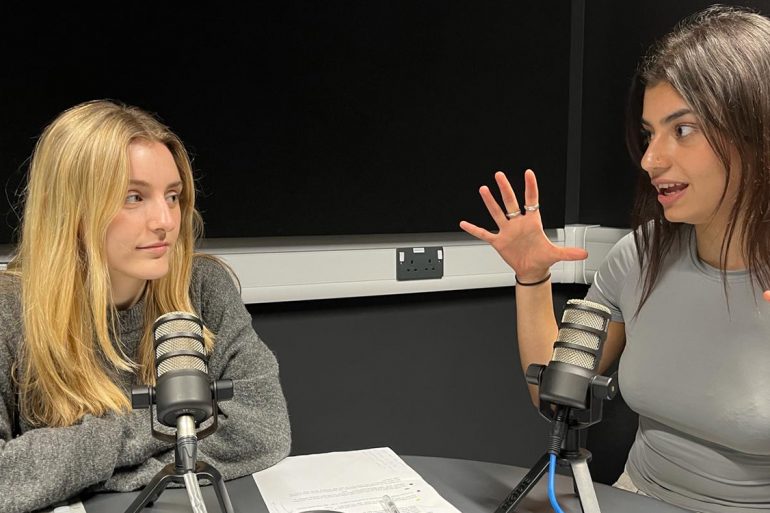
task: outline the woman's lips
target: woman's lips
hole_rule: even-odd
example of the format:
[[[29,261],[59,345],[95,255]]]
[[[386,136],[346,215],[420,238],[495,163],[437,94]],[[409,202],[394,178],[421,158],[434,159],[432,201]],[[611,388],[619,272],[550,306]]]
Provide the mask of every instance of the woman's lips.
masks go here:
[[[153,254],[157,254],[161,255],[166,253],[168,249],[169,245],[168,243],[155,243],[157,244],[152,244],[144,246],[139,246],[138,249],[142,251],[148,252]]]
[[[664,194],[661,190],[656,197],[663,207],[671,205],[682,197],[686,193],[688,186],[686,186],[678,190]]]

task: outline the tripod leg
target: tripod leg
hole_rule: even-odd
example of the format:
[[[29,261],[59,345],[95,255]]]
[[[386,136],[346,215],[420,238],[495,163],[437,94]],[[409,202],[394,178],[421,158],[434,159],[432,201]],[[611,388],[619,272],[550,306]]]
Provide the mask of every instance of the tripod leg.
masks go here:
[[[508,513],[515,510],[522,500],[531,490],[545,473],[549,465],[549,454],[545,453],[536,463],[519,483],[510,493],[498,507],[494,513]]]
[[[145,487],[139,495],[131,504],[127,509],[125,513],[139,513],[148,505],[156,501],[162,492],[163,492],[170,482],[177,480],[177,476],[173,464],[169,464],[162,468]]]
[[[578,495],[583,513],[601,513],[588,466],[585,458],[570,460],[571,468],[575,485]]]
[[[220,507],[224,513],[235,513],[224,483],[224,481],[221,475],[217,469],[205,462],[201,462],[199,461],[196,467],[196,473],[199,479],[203,477],[211,481],[217,496]]]

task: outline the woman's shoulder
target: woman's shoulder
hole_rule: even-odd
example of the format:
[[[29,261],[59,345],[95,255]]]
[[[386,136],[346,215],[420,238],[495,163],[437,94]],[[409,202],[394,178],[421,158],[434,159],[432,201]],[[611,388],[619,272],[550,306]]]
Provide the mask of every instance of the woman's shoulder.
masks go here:
[[[214,256],[206,254],[195,254],[193,264],[190,288],[192,299],[197,302],[204,301],[218,297],[222,299],[230,295],[240,295],[240,285],[234,272],[224,261]]]
[[[11,344],[8,348],[9,352],[12,346],[17,343],[21,332],[22,315],[21,294],[21,279],[19,275],[8,271],[4,271],[0,273],[0,338]]]
[[[0,272],[0,293],[14,293],[18,294],[20,292],[21,284],[21,276],[16,272],[5,270]]]
[[[216,282],[221,281],[227,283],[233,283],[237,285],[238,281],[234,271],[224,261],[217,257],[212,255],[202,253],[198,253],[193,257],[192,280],[193,283],[200,282]]]
[[[638,255],[635,237],[633,230],[623,236],[620,240],[617,241],[607,254],[606,260],[621,264],[630,265],[638,260]]]
[[[9,271],[2,271],[0,274],[0,311],[7,311],[10,309],[14,310],[20,305],[21,299],[21,277],[16,273]]]
[[[218,332],[225,316],[236,311],[245,310],[242,302],[239,283],[234,273],[225,262],[211,255],[196,254],[194,258],[190,291],[190,298],[193,305],[197,310],[206,325],[214,332]]]
[[[645,260],[650,256],[654,247],[660,245],[664,259],[679,258],[688,254],[694,241],[694,228],[690,225],[682,223],[663,226],[657,225],[653,219],[639,226],[633,230],[622,240],[618,242],[621,250],[628,254],[633,250],[633,258],[638,260],[639,254],[643,254]]]
[[[649,247],[652,245],[656,235],[655,232],[658,229],[652,220],[630,231],[619,240],[615,244],[608,254],[608,258],[620,259],[630,262],[634,262],[638,261],[640,252],[647,255]],[[678,254],[687,250],[690,242],[690,234],[691,230],[689,226],[682,226],[672,231],[668,231],[663,233],[661,242],[666,249],[666,253],[674,253]]]

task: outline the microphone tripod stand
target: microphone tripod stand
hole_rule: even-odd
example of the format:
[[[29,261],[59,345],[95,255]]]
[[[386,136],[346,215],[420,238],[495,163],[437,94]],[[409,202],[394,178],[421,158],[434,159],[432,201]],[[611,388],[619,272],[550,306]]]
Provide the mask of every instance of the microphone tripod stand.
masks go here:
[[[175,464],[169,464],[159,471],[127,509],[125,513],[138,513],[147,506],[155,502],[170,483],[184,484],[190,496],[194,511],[198,512],[203,501],[196,481],[190,483],[189,473],[178,466],[180,458],[176,450],[176,460]],[[208,479],[214,487],[220,507],[225,513],[235,513],[232,505],[221,474],[212,466],[205,462],[198,461],[196,465],[194,475],[195,479],[200,480],[201,478]]]
[[[126,510],[126,513],[140,513],[143,509],[156,501],[169,484],[174,483],[185,485],[194,513],[207,513],[200,491],[199,482],[201,478],[206,479],[212,483],[221,509],[224,513],[235,513],[220,472],[210,464],[197,460],[197,441],[216,431],[218,427],[217,416],[217,399],[228,400],[233,397],[232,381],[228,380],[211,382],[213,421],[211,425],[196,435],[194,422],[189,415],[187,420],[179,423],[177,437],[155,430],[151,406],[155,400],[153,387],[136,387],[132,393],[132,407],[137,408],[150,408],[150,421],[153,436],[157,439],[175,443],[175,462],[165,466],[158,472]]]
[[[574,493],[578,496],[583,513],[601,513],[588,466],[591,456],[590,451],[580,447],[579,431],[601,421],[603,409],[603,400],[611,400],[617,393],[616,374],[608,377],[597,375],[590,382],[586,409],[569,408],[540,399],[539,413],[554,424],[555,430],[559,430],[557,423],[562,424],[561,444],[557,454],[557,464],[564,466],[569,465],[572,474]],[[496,509],[494,513],[509,513],[515,510],[548,469],[551,451],[547,451],[542,456]],[[539,385],[546,366],[534,364],[527,369],[526,378],[529,384]],[[565,412],[563,420],[556,418],[558,411]]]

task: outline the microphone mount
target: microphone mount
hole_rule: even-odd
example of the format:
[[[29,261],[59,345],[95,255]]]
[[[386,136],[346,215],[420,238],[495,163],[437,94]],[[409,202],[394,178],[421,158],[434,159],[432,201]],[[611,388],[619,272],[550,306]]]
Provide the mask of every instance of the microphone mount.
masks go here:
[[[609,376],[595,375],[589,380],[586,408],[570,408],[568,424],[573,429],[584,429],[603,420],[603,400],[612,400],[618,393],[617,378],[617,372]],[[528,384],[540,386],[547,366],[540,364],[530,364],[527,369],[525,376]],[[541,397],[539,404],[539,412],[546,420],[553,421],[558,404],[546,400]]]
[[[211,398],[211,412],[218,412],[218,401],[226,401],[232,399],[233,395],[233,385],[232,380],[219,380],[210,382]],[[155,404],[157,399],[155,387],[149,386],[135,386],[132,391],[132,409],[146,409]],[[152,414],[150,416],[150,424],[153,437],[159,440],[172,443],[176,443],[176,436],[164,433],[156,429]],[[198,440],[202,439],[215,432],[218,428],[218,414],[212,414],[213,421],[211,425],[201,431],[196,433]],[[196,429],[200,423],[196,421]]]
[[[169,484],[173,482],[184,485],[188,492],[194,511],[206,512],[197,482],[202,478],[212,482],[221,510],[226,513],[235,513],[221,474],[217,469],[205,462],[197,461],[197,441],[215,432],[218,428],[218,400],[225,401],[233,398],[233,380],[217,380],[210,383],[211,396],[212,421],[211,425],[199,432],[192,434],[199,425],[197,421],[188,421],[194,418],[191,414],[182,413],[177,419],[188,418],[186,424],[190,433],[178,440],[177,436],[164,433],[156,429],[152,412],[152,406],[157,400],[155,387],[147,386],[135,386],[132,391],[132,408],[150,409],[149,415],[152,434],[156,439],[175,444],[175,463],[164,466],[153,478],[127,509],[125,513],[139,513],[147,506],[155,502]]]

